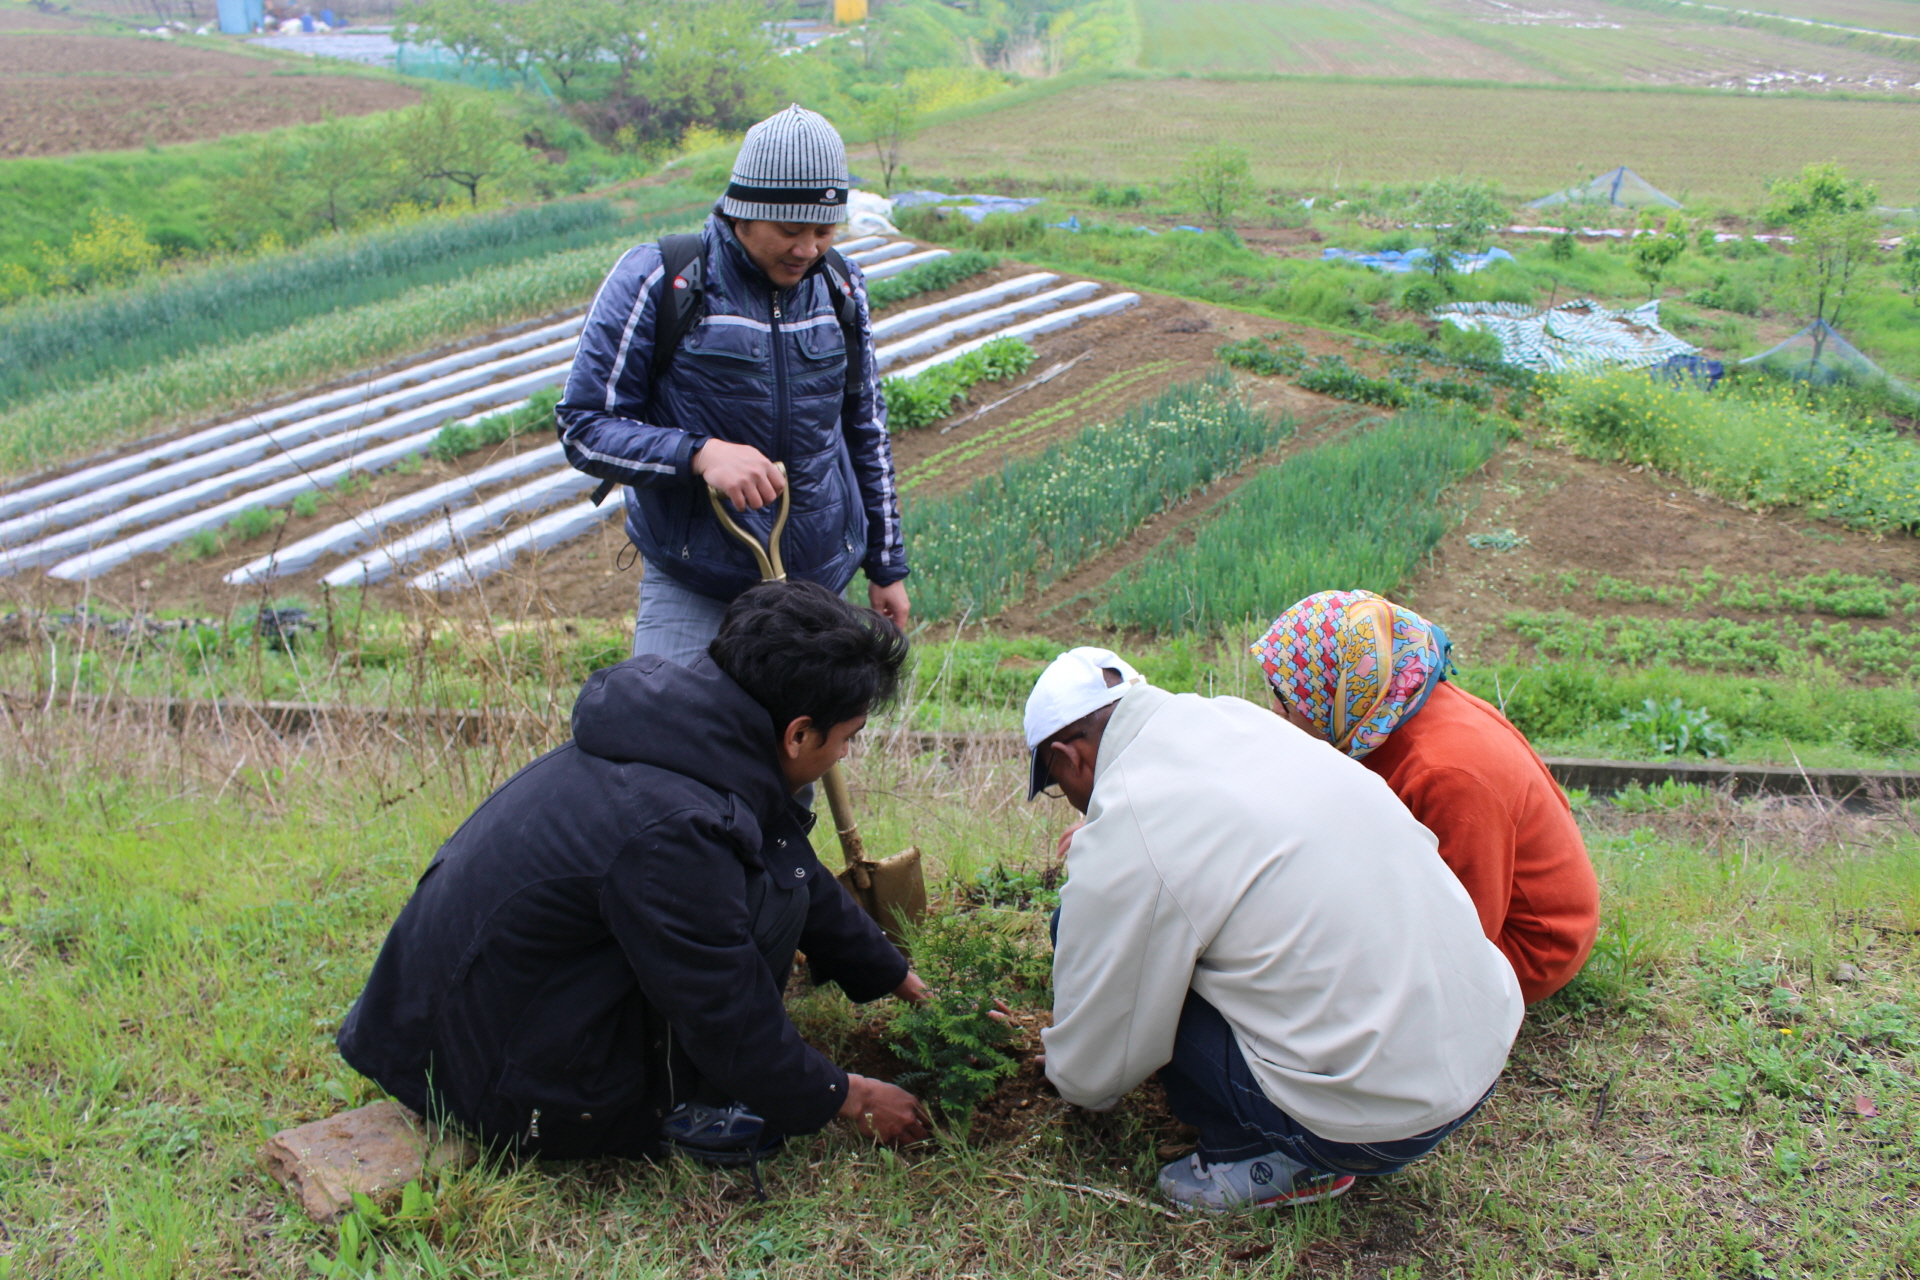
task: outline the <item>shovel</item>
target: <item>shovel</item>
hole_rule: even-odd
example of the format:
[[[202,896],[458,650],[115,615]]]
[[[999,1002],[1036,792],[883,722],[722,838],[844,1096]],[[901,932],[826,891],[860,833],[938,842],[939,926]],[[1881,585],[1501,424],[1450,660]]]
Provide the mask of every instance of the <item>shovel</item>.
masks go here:
[[[928,908],[920,850],[915,846],[878,861],[869,858],[852,814],[848,788],[837,763],[822,779],[846,865],[836,878],[896,946],[903,946],[903,926],[923,920]],[[791,486],[781,489],[776,518],[765,545],[731,517],[719,489],[708,486],[709,500],[722,527],[750,549],[764,581],[787,580],[779,544],[790,513]]]

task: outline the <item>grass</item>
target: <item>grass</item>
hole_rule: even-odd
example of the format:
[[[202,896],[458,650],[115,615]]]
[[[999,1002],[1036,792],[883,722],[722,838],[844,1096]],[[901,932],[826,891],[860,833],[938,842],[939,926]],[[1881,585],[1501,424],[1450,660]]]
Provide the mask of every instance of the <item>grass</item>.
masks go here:
[[[626,224],[606,202],[562,202],[474,216],[433,220],[414,226],[309,243],[297,250],[152,278],[131,287],[87,296],[23,304],[0,312],[0,407],[191,352],[282,330],[318,316],[389,300],[416,288],[465,278],[491,267],[512,264],[566,250],[644,238],[647,228]]]
[[[1292,422],[1268,417],[1245,406],[1225,374],[1176,387],[1113,422],[1097,424],[1039,454],[1012,459],[998,472],[951,496],[910,496],[903,507],[903,528],[916,574],[915,608],[924,618],[990,617],[1034,591],[1041,590],[1126,537],[1145,520],[1242,467],[1292,433]]]
[[[1655,382],[1642,374],[1617,372],[1557,379],[1544,393],[1543,416],[1588,454],[1655,466],[1735,502],[1763,509],[1783,505],[1803,506],[1818,515],[1868,529],[1920,528],[1920,448],[1888,427],[1873,429],[1852,424],[1809,402],[1790,384],[1766,382],[1712,394],[1693,385]]]
[[[1523,199],[1553,191],[1622,163],[1620,139],[1632,138],[1632,166],[1659,188],[1703,207],[1756,208],[1764,202],[1768,176],[1795,172],[1811,157],[1836,159],[1852,176],[1878,182],[1883,192],[1910,192],[1920,186],[1920,152],[1904,144],[1920,106],[1909,102],[1792,96],[1745,98],[1724,93],[1296,78],[1234,80],[1118,77],[1080,82],[1051,93],[1009,96],[924,130],[908,147],[907,162],[917,175],[951,175],[958,181],[999,177],[1024,186],[1049,186],[1065,175],[1108,184],[1158,182],[1178,173],[1192,150],[1228,136],[1249,153],[1258,186],[1327,194],[1346,187],[1423,182],[1437,174],[1469,172]]]
[[[17,476],[213,414],[237,411],[253,403],[509,324],[584,304],[619,254],[609,247],[593,247],[485,270],[466,279],[418,288],[384,302],[309,319],[280,332],[262,335],[221,349],[184,356],[101,380],[74,392],[43,397],[0,415],[0,472]]]
[[[1569,992],[1530,1011],[1497,1095],[1479,1120],[1414,1167],[1332,1204],[1266,1216],[1169,1220],[1151,1205],[1151,1173],[1180,1138],[1147,1092],[1103,1116],[1073,1111],[1042,1091],[1000,1104],[1002,1120],[901,1153],[881,1152],[838,1129],[796,1141],[765,1169],[771,1202],[755,1204],[741,1175],[619,1162],[472,1169],[434,1180],[408,1221],[325,1229],[307,1221],[255,1163],[265,1134],[375,1097],[332,1051],[331,1036],[424,861],[483,794],[539,745],[415,753],[391,741],[147,735],[129,724],[54,713],[10,716],[0,734],[0,770],[11,797],[0,836],[0,1201],[8,1226],[4,1269],[14,1276],[300,1274],[312,1257],[331,1270],[345,1240],[380,1276],[866,1276],[870,1277],[1190,1275],[1898,1275],[1920,1264],[1910,1151],[1920,1132],[1919,850],[1909,813],[1875,819],[1800,807],[1739,805],[1678,787],[1578,810],[1603,889],[1603,932],[1593,960]],[[873,752],[853,763],[854,798],[873,846],[923,845],[950,913],[995,866],[1029,880],[1066,814],[1058,803],[1019,804],[1019,763],[950,765]],[[796,1002],[797,1021],[830,1052],[886,1034],[880,1016],[821,991]],[[1011,905],[986,918],[1039,927],[1040,910]]]
[[[1503,421],[1455,410],[1415,409],[1354,436],[1302,453],[1251,478],[1191,538],[1170,540],[1108,585],[1094,616],[1109,624],[1164,633],[1213,629],[1271,616],[1316,590],[1365,588],[1389,595],[1459,518],[1442,500],[1450,485],[1484,464],[1511,430]]]

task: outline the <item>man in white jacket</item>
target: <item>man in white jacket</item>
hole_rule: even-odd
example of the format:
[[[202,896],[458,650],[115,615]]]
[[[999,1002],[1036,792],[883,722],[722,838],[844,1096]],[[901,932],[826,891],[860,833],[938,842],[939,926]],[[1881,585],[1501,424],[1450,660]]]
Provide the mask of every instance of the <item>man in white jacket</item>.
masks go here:
[[[1057,923],[1054,1024],[1044,1035],[1047,1074],[1065,1100],[1103,1111],[1157,1070],[1176,1115],[1200,1130],[1199,1151],[1161,1169],[1159,1189],[1177,1203],[1213,1211],[1308,1202],[1342,1194],[1358,1176],[1389,1174],[1432,1149],[1483,1103],[1503,1067],[1525,1007],[1511,966],[1483,934],[1473,905],[1425,830],[1377,776],[1263,708],[1239,699],[1177,695],[1152,687],[1111,651],[1081,647],[1062,655],[1043,673],[1026,705],[1026,739],[1033,752],[1030,796],[1054,784],[1087,820],[1073,835]]]

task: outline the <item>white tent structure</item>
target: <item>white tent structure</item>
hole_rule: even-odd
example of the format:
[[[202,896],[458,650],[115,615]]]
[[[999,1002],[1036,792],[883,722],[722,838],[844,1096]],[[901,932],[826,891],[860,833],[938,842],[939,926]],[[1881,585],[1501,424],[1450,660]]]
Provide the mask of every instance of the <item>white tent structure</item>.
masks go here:
[[[1881,383],[1909,398],[1920,393],[1889,375],[1824,320],[1816,320],[1772,348],[1742,360],[1740,364],[1759,366],[1772,372],[1822,385],[1841,383],[1864,385]]]
[[[1529,203],[1528,208],[1539,209],[1565,204],[1609,205],[1614,207],[1635,208],[1655,207],[1680,208],[1680,202],[1661,191],[1632,170],[1620,165],[1585,184],[1580,184],[1549,194]]]

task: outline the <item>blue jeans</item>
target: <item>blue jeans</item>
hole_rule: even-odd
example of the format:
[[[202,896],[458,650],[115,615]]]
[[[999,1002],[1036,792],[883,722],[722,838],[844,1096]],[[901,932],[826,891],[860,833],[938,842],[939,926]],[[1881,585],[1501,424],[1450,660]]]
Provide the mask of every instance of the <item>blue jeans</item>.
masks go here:
[[[1492,1087],[1461,1116],[1434,1129],[1406,1139],[1372,1143],[1342,1143],[1319,1137],[1280,1109],[1265,1095],[1247,1062],[1227,1020],[1209,1002],[1189,990],[1177,1030],[1172,1060],[1157,1073],[1176,1116],[1200,1130],[1199,1149],[1207,1162],[1236,1161],[1277,1151],[1322,1173],[1378,1176],[1393,1173],[1435,1148],[1449,1134],[1466,1122],[1492,1094]]]
[[[1278,1151],[1321,1173],[1378,1176],[1393,1173],[1435,1148],[1445,1137],[1470,1119],[1493,1093],[1492,1086],[1463,1116],[1432,1130],[1403,1140],[1362,1144],[1340,1143],[1317,1136],[1277,1107],[1262,1090],[1224,1016],[1204,998],[1189,990],[1177,1028],[1172,1060],[1157,1073],[1176,1117],[1199,1130],[1199,1152],[1208,1163],[1238,1161]],[[1060,912],[1057,907],[1050,918],[1050,938],[1057,944]]]

